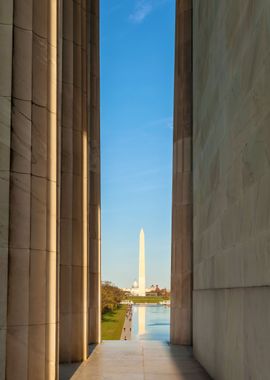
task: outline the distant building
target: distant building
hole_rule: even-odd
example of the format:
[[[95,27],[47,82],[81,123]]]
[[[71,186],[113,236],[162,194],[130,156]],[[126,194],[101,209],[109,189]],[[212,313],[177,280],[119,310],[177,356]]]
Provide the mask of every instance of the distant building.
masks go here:
[[[127,294],[133,295],[134,296],[140,296],[140,290],[138,284],[139,283],[135,280],[133,283],[131,288],[122,288],[123,291]],[[159,289],[158,285],[151,285],[151,287],[147,288],[145,288],[145,295],[150,295],[154,296],[158,294],[154,292],[157,290],[155,289]]]

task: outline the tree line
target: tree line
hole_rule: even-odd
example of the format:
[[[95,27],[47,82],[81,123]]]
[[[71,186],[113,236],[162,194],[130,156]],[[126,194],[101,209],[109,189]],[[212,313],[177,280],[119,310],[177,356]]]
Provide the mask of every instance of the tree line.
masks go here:
[[[102,315],[106,312],[115,310],[119,305],[121,301],[125,298],[125,292],[110,282],[106,281],[102,283],[101,292],[101,303]]]

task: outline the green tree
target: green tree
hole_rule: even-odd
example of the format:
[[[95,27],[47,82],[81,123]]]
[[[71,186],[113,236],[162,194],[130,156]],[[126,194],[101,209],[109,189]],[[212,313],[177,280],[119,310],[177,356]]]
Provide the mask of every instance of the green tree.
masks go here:
[[[123,291],[119,288],[108,281],[102,283],[101,296],[101,303],[102,313],[109,311],[112,311],[118,307],[120,303],[125,297],[125,295]]]

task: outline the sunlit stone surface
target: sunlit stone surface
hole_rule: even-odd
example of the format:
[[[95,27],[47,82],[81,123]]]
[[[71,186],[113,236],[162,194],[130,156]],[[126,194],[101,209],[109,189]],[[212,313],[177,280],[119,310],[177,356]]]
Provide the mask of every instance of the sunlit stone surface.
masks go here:
[[[0,44],[1,48],[0,71],[0,380],[58,380],[59,361],[80,361],[86,358],[89,340],[88,331],[92,342],[98,342],[100,334],[100,223],[99,130],[99,38],[97,31],[99,23],[99,0],[70,1],[40,0],[0,0]],[[89,239],[90,234],[96,243]],[[59,332],[59,318],[61,327]]]
[[[55,1],[38,2],[15,0],[0,2],[0,39],[1,43],[0,106],[0,172],[1,179],[0,222],[0,351],[0,379],[13,380],[56,379],[58,371],[57,346],[58,316],[58,279],[57,190],[59,184],[57,174],[59,139],[59,126],[57,122],[57,57],[58,42],[57,27],[58,7]]]

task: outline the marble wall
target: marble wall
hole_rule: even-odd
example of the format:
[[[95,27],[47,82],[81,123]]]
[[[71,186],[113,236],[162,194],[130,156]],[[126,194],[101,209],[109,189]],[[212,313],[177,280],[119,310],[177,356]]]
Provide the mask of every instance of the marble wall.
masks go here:
[[[0,0],[0,41],[1,45],[0,76],[0,359],[0,380],[57,380],[59,357],[63,361],[83,360],[87,356],[88,331],[93,331],[92,342],[99,342],[100,297],[90,297],[90,287],[100,292],[100,255],[100,234],[94,235],[99,244],[90,244],[90,230],[100,232],[100,217],[96,209],[100,210],[99,143],[99,90],[97,85],[99,68],[99,47],[97,30],[98,22],[98,0],[65,1],[47,0]],[[95,180],[90,178],[94,170]],[[89,320],[89,309],[93,316]],[[92,103],[96,107],[93,112]]]
[[[193,0],[193,7],[193,199],[194,259],[193,322],[193,343],[196,357],[215,379],[243,380],[248,379],[268,379],[270,370],[269,354],[270,330],[270,255],[269,251],[270,233],[270,131],[269,123],[270,79],[270,2],[266,0],[227,1]]]

